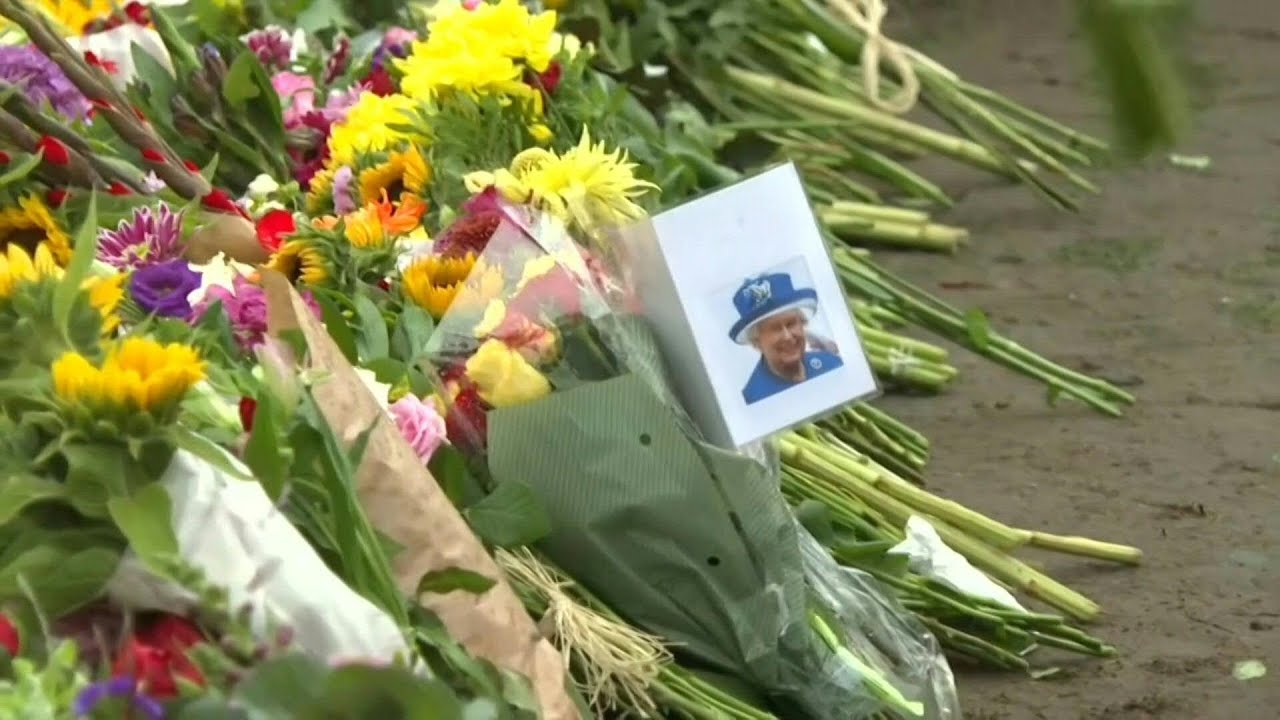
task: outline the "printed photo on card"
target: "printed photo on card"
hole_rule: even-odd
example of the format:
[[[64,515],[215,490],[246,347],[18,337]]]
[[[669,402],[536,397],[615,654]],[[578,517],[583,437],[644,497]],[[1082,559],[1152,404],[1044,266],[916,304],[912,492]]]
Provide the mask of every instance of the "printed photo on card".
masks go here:
[[[737,448],[828,413],[878,392],[836,272],[795,167],[788,163],[654,216],[649,222],[622,231],[619,241],[650,320],[671,368],[673,381],[683,405],[713,443]]]

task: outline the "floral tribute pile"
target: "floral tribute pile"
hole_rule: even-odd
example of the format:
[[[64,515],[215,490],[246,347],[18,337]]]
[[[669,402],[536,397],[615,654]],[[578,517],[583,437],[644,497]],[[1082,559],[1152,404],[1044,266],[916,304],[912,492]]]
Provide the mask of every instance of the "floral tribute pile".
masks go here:
[[[993,582],[960,586],[926,574],[898,545],[922,522],[985,572],[1082,620],[1098,608],[1004,553],[1022,543],[1129,563],[1136,550],[1007,528],[909,485],[927,446],[913,430],[866,406],[741,454],[707,446],[668,389],[664,366],[607,240],[610,230],[740,175],[712,159],[713,136],[689,105],[655,118],[631,88],[592,68],[598,49],[558,26],[558,14],[511,0],[443,0],[425,8],[382,2],[0,2],[0,571],[0,718],[561,718],[618,714],[712,718],[960,717],[944,653],[1015,669],[1038,644],[1103,656],[1113,650],[1057,616],[1026,611]],[[689,526],[674,497],[722,504],[734,519]]]

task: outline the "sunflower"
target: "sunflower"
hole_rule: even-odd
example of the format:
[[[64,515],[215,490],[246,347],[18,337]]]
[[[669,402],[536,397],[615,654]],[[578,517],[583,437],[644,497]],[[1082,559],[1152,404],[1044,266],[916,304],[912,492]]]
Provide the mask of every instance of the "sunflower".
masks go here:
[[[52,364],[51,370],[55,393],[64,400],[94,408],[149,412],[172,409],[191,388],[205,377],[205,365],[194,348],[178,343],[163,345],[148,338],[129,338],[113,348],[100,367],[93,364],[84,355],[69,351]]]
[[[297,237],[286,242],[268,261],[267,267],[284,275],[292,281],[298,280],[307,285],[319,285],[329,278],[329,262],[320,248],[310,239],[303,237]]]
[[[408,299],[438,320],[442,317],[452,304],[463,284],[475,267],[476,261],[474,254],[460,258],[444,258],[436,256],[425,256],[416,260],[402,271],[402,289]]]
[[[30,255],[35,253],[41,245],[47,247],[58,266],[65,267],[70,261],[72,253],[70,237],[61,227],[46,204],[37,195],[28,195],[19,199],[17,206],[0,210],[0,245],[6,246],[15,245],[23,248]]]
[[[423,192],[431,179],[431,171],[425,159],[416,146],[411,145],[408,150],[392,152],[387,160],[361,172],[359,176],[360,199],[362,203],[374,202],[385,194],[394,197],[400,197],[405,191],[418,195]]]
[[[306,197],[306,208],[309,213],[317,213],[332,206],[332,196],[335,178],[339,166],[323,168],[315,173],[310,180]]]
[[[6,299],[12,296],[18,285],[24,282],[37,282],[43,279],[61,277],[62,269],[55,263],[48,247],[42,244],[37,246],[33,257],[19,244],[8,245],[0,256],[0,299]]]
[[[426,211],[426,203],[419,198],[408,193],[403,194],[398,203],[391,203],[384,190],[379,201],[369,202],[363,207],[343,217],[346,238],[353,247],[369,249],[385,247],[400,237],[412,233],[420,226],[422,216]]]
[[[125,293],[124,286],[129,276],[123,272],[105,277],[94,277],[85,281],[83,288],[88,292],[90,305],[98,310],[102,317],[102,331],[104,335],[112,335],[120,325],[120,318],[117,311]]]

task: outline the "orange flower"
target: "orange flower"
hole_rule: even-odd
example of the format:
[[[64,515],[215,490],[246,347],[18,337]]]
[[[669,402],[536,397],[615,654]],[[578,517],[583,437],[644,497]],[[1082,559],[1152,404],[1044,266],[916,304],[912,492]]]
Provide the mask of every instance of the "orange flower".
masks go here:
[[[388,199],[384,189],[381,200],[369,203],[344,217],[347,239],[353,247],[370,248],[386,246],[400,236],[405,235],[418,228],[427,209],[424,201],[416,196],[406,193],[402,195],[399,203],[394,204]]]

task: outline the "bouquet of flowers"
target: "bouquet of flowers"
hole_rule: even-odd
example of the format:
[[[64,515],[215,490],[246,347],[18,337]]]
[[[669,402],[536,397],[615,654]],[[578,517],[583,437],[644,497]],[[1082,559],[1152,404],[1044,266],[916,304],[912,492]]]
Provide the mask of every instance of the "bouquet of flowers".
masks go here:
[[[636,310],[639,304],[600,257],[575,242],[567,224],[554,215],[503,204],[502,220],[477,254],[458,261],[472,266],[427,345],[428,361],[438,378],[452,443],[467,455],[482,492],[526,495],[547,517],[546,533],[533,545],[621,616],[668,641],[680,655],[707,670],[744,682],[770,700],[813,717],[867,717],[883,711],[909,716],[952,717],[956,706],[949,670],[927,633],[904,617],[863,575],[838,568],[797,524],[779,490],[776,466],[705,443],[670,391],[660,353]],[[576,227],[597,226],[587,218],[570,220]],[[416,262],[450,262],[437,255]]]

